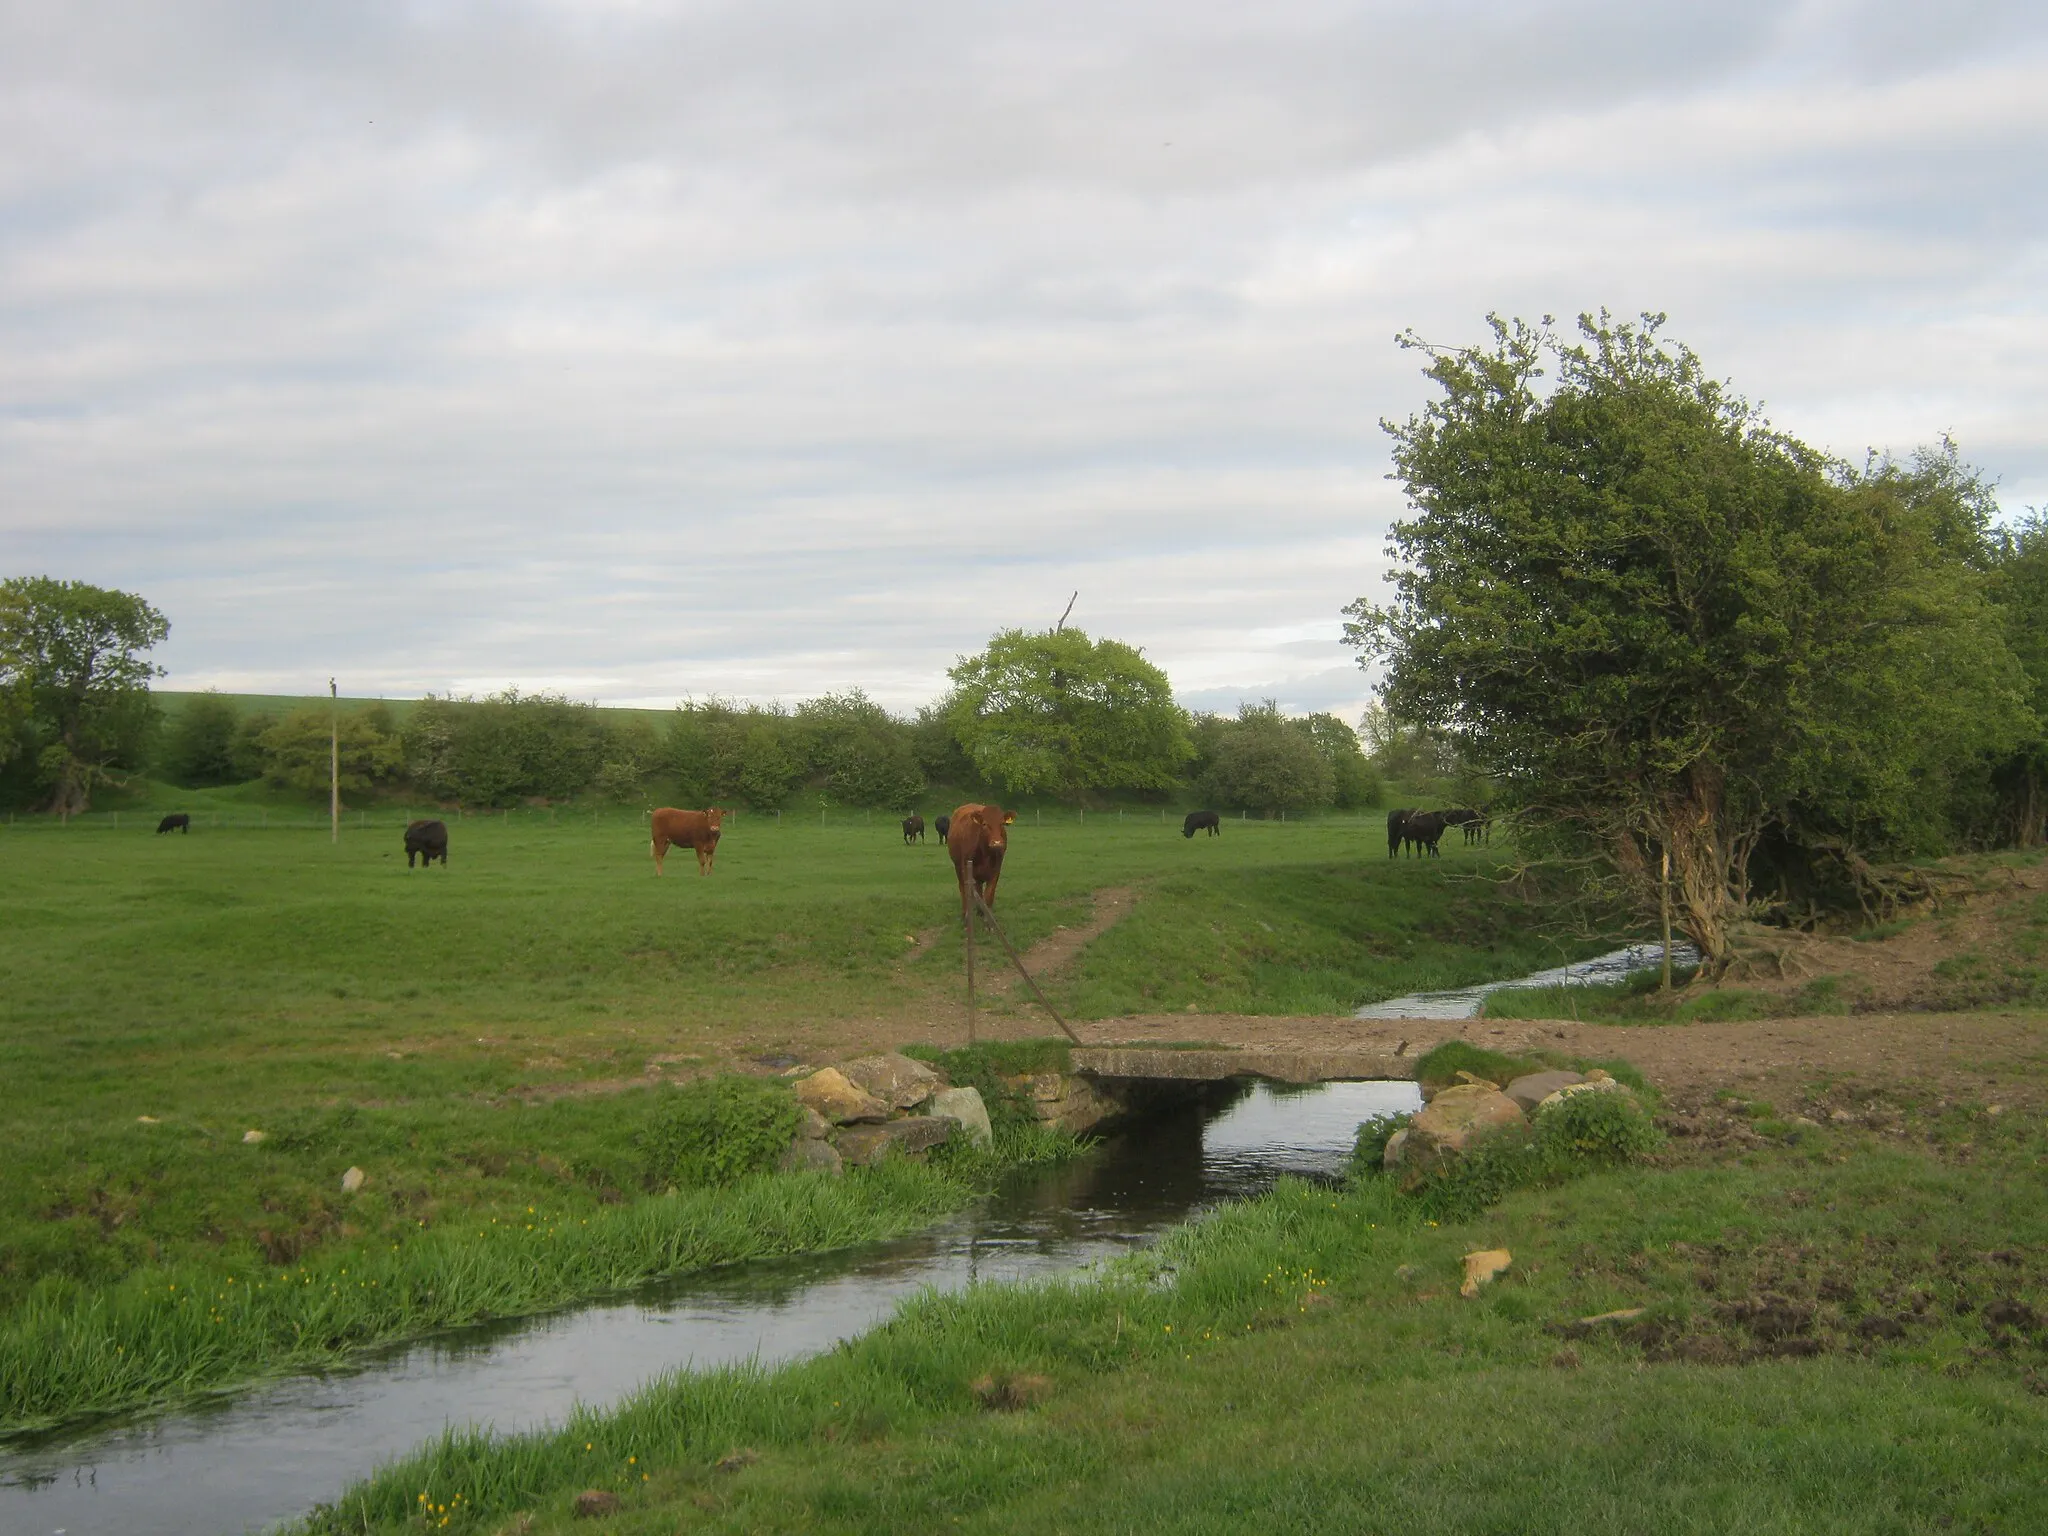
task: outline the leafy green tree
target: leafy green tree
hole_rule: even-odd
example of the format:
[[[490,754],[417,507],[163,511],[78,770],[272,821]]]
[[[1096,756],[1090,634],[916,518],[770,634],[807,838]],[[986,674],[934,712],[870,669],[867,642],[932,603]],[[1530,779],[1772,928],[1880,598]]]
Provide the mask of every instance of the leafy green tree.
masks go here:
[[[950,714],[951,699],[947,698],[923,706],[909,727],[912,751],[922,775],[928,783],[961,790],[972,785],[976,778],[974,765],[961,748],[953,732]]]
[[[241,782],[236,773],[236,743],[242,715],[232,701],[212,690],[188,698],[168,730],[163,753],[164,768],[171,781],[186,787],[207,787]]]
[[[827,694],[798,705],[794,719],[795,737],[807,777],[847,805],[901,810],[913,803],[924,787],[924,776],[918,765],[910,728],[890,715],[856,688],[844,694]]]
[[[232,783],[246,783],[262,778],[264,771],[262,737],[277,721],[270,711],[255,711],[240,718],[231,751]]]
[[[47,808],[66,816],[87,810],[94,785],[144,763],[159,716],[147,685],[162,672],[146,659],[146,653],[168,636],[169,622],[138,595],[40,576],[0,581],[0,724],[11,723],[9,756],[32,762],[36,787],[47,795]]]
[[[982,654],[963,658],[948,672],[955,685],[948,712],[954,735],[980,774],[1014,793],[1052,792],[1071,799],[1095,790],[1176,788],[1179,768],[1194,756],[1186,714],[1173,701],[1167,676],[1134,648],[1114,640],[1091,641],[1081,630],[1063,628],[1036,634],[1013,628],[996,634]]]
[[[1207,770],[1200,781],[1204,796],[1224,807],[1273,813],[1304,810],[1329,805],[1334,797],[1335,783],[1330,763],[1309,732],[1282,716],[1275,701],[1268,700],[1258,705],[1242,705],[1235,725],[1220,735]]]
[[[379,704],[342,713],[335,722],[328,709],[316,706],[293,710],[262,734],[261,743],[265,756],[265,776],[272,784],[312,794],[326,795],[330,780],[330,723],[338,731],[339,785],[344,795],[360,795],[396,777],[404,765],[403,745],[392,727],[389,711]]]
[[[1330,767],[1333,784],[1333,804],[1342,809],[1360,809],[1380,805],[1385,793],[1382,780],[1364,754],[1357,734],[1341,719],[1325,711],[1310,714],[1292,724],[1307,734]]]
[[[652,728],[642,716],[632,715],[606,722],[603,759],[591,786],[599,796],[615,802],[627,802],[644,796],[649,778],[656,770],[662,755],[661,747]]]
[[[744,805],[757,809],[771,809],[780,805],[796,786],[801,777],[801,764],[783,745],[782,732],[765,723],[754,723],[739,737],[730,770],[730,785]]]
[[[1396,720],[1381,700],[1368,703],[1361,717],[1360,735],[1370,763],[1382,775],[1397,781],[1410,791],[1457,781],[1469,772],[1455,740],[1442,731]]]
[[[456,795],[455,742],[458,729],[455,704],[451,699],[429,694],[421,698],[408,715],[400,736],[405,771],[415,789],[435,799]]]
[[[594,784],[607,761],[618,758],[617,736],[596,707],[555,694],[521,694],[515,689],[480,700],[428,697],[415,708],[404,732],[406,765],[414,783],[427,792],[479,805],[509,805],[523,798],[566,799]]]
[[[719,798],[714,784],[720,756],[718,737],[727,728],[729,711],[715,700],[703,705],[692,703],[678,706],[672,714],[663,748],[663,766],[675,788],[677,804],[684,807],[707,807]]]
[[[1751,856],[1766,837],[1811,867],[1825,861],[1862,879],[1867,855],[1927,847],[1955,780],[2031,728],[2023,681],[1953,508],[1913,495],[1893,474],[1852,471],[1781,433],[1704,370],[1693,352],[1660,339],[1661,316],[1623,325],[1584,316],[1573,344],[1544,326],[1493,320],[1490,345],[1431,352],[1429,374],[1443,396],[1388,432],[1415,515],[1392,528],[1393,550],[1405,561],[1391,605],[1352,604],[1346,639],[1386,665],[1385,700],[1394,717],[1445,732],[1529,825],[1601,853],[1619,888],[1654,909],[1667,853],[1674,910],[1712,968],[1729,957],[1728,925],[1751,897]]]
[[[1991,592],[2005,620],[2006,638],[2026,674],[2029,700],[2037,721],[2048,722],[2048,517],[2036,512],[2000,533],[1995,542]],[[2038,730],[1994,766],[1993,777],[1998,800],[1998,833],[2021,846],[2039,845],[2048,834],[2048,742]]]

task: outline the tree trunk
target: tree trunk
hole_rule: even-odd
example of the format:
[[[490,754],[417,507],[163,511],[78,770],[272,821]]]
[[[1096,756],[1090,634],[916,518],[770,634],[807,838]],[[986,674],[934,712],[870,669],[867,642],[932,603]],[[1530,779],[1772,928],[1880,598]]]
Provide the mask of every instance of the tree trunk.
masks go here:
[[[81,814],[89,808],[91,767],[75,758],[67,758],[56,777],[56,782],[47,806],[48,811],[67,821],[72,815]]]
[[[1689,774],[1684,789],[1663,807],[1663,839],[1670,856],[1674,887],[1672,899],[1682,929],[1698,950],[1707,976],[1718,976],[1731,959],[1727,925],[1736,905],[1731,886],[1738,855],[1725,820],[1722,786],[1718,774],[1697,767]]]

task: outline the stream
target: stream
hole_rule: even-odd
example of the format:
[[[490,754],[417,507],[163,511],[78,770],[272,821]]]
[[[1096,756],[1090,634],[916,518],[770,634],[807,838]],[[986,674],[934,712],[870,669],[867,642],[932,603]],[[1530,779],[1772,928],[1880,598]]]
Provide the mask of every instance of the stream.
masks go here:
[[[1481,1013],[1487,995],[1500,990],[1598,985],[1625,981],[1632,972],[1660,967],[1664,948],[1658,943],[1641,943],[1600,956],[1516,978],[1450,990],[1410,994],[1362,1007],[1352,1016],[1359,1019],[1424,1019],[1445,1020],[1475,1018]],[[1674,942],[1671,949],[1673,967],[1693,967],[1699,963],[1699,953],[1689,942]]]
[[[882,1321],[915,1291],[1048,1276],[1130,1250],[1222,1201],[1264,1192],[1282,1174],[1332,1178],[1344,1168],[1360,1121],[1421,1106],[1413,1082],[1346,1082],[1295,1090],[1255,1083],[1229,1104],[1180,1107],[1149,1116],[1058,1171],[1021,1180],[969,1211],[906,1239],[823,1255],[737,1265],[677,1278],[558,1313],[464,1329],[367,1357],[349,1370],[283,1379],[189,1408],[0,1445],[0,1531],[10,1536],[215,1536],[263,1529],[301,1514],[450,1425],[483,1424],[510,1433],[560,1422],[575,1403],[610,1404],[661,1372],[755,1359],[767,1365],[819,1352]]]

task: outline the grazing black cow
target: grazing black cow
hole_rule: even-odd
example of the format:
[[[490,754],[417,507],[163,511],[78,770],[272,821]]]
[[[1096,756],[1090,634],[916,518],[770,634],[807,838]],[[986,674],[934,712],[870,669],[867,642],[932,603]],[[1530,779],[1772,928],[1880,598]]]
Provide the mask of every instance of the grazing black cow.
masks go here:
[[[950,815],[942,814],[935,819],[934,830],[937,837],[942,843],[947,842],[952,819]]]
[[[1220,835],[1220,819],[1218,813],[1212,810],[1197,810],[1187,814],[1184,820],[1183,829],[1184,838],[1192,839],[1198,831],[1206,829],[1211,837]]]
[[[437,856],[446,868],[448,860],[448,832],[444,822],[437,819],[423,819],[410,822],[405,829],[404,840],[409,869],[413,868],[415,856],[422,858],[424,867],[429,867]]]
[[[160,821],[156,830],[158,835],[173,831],[189,834],[191,819],[189,814],[177,813],[164,816]]]
[[[1404,822],[1401,832],[1404,842],[1412,844],[1419,850],[1418,856],[1440,857],[1438,845],[1445,827],[1444,812],[1416,812],[1409,815]]]
[[[925,824],[921,814],[914,813],[903,819],[901,824],[904,842],[909,845],[924,838]]]
[[[1387,831],[1389,856],[1394,857],[1402,850],[1404,828],[1407,821],[1415,812],[1410,809],[1397,809],[1390,812],[1387,819]]]

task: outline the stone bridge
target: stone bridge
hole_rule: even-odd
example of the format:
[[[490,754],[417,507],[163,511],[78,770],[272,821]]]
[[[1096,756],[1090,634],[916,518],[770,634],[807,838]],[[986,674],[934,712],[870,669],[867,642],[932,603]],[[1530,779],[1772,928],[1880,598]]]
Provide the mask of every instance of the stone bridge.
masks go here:
[[[1108,1086],[1134,1081],[1218,1082],[1236,1078],[1252,1077],[1290,1084],[1304,1084],[1328,1081],[1413,1080],[1417,1053],[1376,1051],[1294,1051],[1251,1049],[1167,1049],[1142,1047],[1077,1047],[1071,1051],[1072,1070]]]

